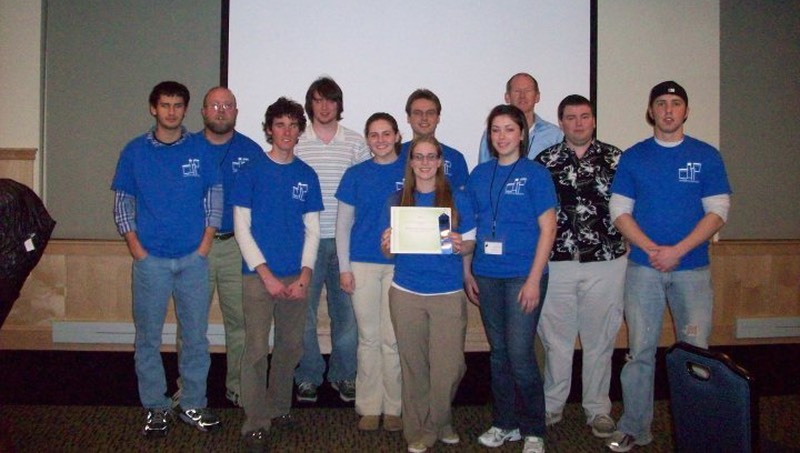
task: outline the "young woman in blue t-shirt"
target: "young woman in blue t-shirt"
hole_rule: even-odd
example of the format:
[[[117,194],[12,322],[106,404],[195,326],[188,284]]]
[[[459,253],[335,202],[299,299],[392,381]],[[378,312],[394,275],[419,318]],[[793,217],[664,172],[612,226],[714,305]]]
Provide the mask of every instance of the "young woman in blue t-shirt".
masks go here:
[[[453,192],[443,172],[441,145],[432,137],[421,137],[412,141],[406,161],[404,189],[390,197],[389,204],[396,206],[451,207],[451,231],[448,236],[452,244],[452,254],[395,254],[395,273],[389,296],[391,317],[397,340],[402,372],[402,416],[404,437],[408,443],[408,452],[415,453],[424,452],[439,440],[446,444],[457,444],[460,440],[452,425],[451,403],[466,368],[463,354],[467,320],[465,295],[463,289],[463,273],[462,256],[472,253],[474,246],[474,217],[471,204],[462,192]],[[387,228],[383,233],[381,245],[385,254],[390,252],[391,229]],[[384,211],[384,225],[389,226],[388,214]]]
[[[491,428],[479,437],[479,443],[495,448],[507,441],[517,441],[525,437],[524,452],[544,451],[545,407],[542,381],[534,352],[534,338],[547,286],[547,263],[556,233],[556,195],[549,172],[542,166],[527,159],[528,129],[523,111],[511,105],[499,105],[491,111],[487,120],[487,134],[491,153],[495,159],[481,164],[473,170],[466,188],[475,204],[477,231],[476,252],[465,260],[465,285],[468,297],[480,307],[481,316],[490,346],[491,382],[493,397],[493,420]]]
[[[388,292],[394,273],[394,261],[384,256],[379,245],[383,228],[381,218],[388,197],[403,186],[404,164],[398,158],[401,145],[401,138],[396,120],[387,113],[379,112],[370,116],[365,125],[365,137],[373,155],[372,159],[352,167],[345,172],[336,193],[338,208],[336,231],[336,242],[340,273],[340,285],[343,291],[351,295],[358,328],[357,368],[355,409],[361,416],[357,429],[369,431],[378,429],[383,414],[383,428],[388,431],[402,430],[401,411],[401,372],[396,340],[390,317]]]

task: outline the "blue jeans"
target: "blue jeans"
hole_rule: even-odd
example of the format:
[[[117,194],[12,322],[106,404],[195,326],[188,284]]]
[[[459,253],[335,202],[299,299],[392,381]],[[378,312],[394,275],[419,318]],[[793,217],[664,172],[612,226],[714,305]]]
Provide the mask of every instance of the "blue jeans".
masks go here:
[[[133,316],[136,330],[135,341],[135,364],[140,400],[143,406],[150,409],[165,409],[170,407],[170,398],[166,396],[167,384],[160,349],[162,342],[162,334],[170,295],[174,298],[176,315],[182,338],[182,349],[179,358],[179,371],[183,384],[180,404],[183,409],[206,408],[206,382],[210,364],[209,343],[207,337],[209,309],[208,263],[206,259],[195,252],[183,257],[174,259],[161,258],[150,255],[133,263]]]
[[[523,436],[545,437],[545,405],[543,383],[534,351],[534,342],[537,326],[547,290],[548,275],[544,274],[541,279],[539,305],[529,314],[523,312],[518,301],[518,296],[526,278],[491,278],[475,276],[480,292],[480,311],[490,348],[491,384],[493,398],[492,425],[502,429],[519,429]]]
[[[668,302],[675,325],[676,338],[700,347],[707,348],[712,322],[713,295],[708,266],[690,270],[662,273],[652,268],[636,264],[630,261],[627,269],[624,298],[624,309],[629,335],[629,355],[621,373],[621,381],[623,393],[624,411],[617,429],[638,439],[648,439],[651,435],[650,429],[653,416],[655,355],[661,333],[665,307]]]
[[[325,363],[320,351],[317,333],[317,315],[323,283],[326,287],[328,312],[331,322],[331,337],[332,349],[329,361],[327,380],[333,382],[344,380],[355,380],[357,367],[357,356],[358,334],[356,320],[350,296],[342,291],[339,284],[339,270],[338,259],[334,238],[320,240],[317,258],[308,295],[308,312],[303,339],[304,354],[295,372],[294,378],[296,383],[310,382],[318,386],[322,384],[325,370]]]

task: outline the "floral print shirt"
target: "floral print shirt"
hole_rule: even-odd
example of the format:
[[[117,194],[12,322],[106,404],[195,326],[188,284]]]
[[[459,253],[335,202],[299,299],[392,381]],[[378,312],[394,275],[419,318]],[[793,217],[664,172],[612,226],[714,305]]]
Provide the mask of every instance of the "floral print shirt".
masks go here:
[[[594,139],[581,159],[570,149],[565,141],[546,149],[536,156],[534,160],[542,164],[550,171],[556,190],[559,201],[557,212],[557,235],[550,259],[554,261],[567,261],[592,262],[612,260],[626,254],[626,245],[621,234],[611,222],[609,210],[610,189],[622,151],[616,147]]]

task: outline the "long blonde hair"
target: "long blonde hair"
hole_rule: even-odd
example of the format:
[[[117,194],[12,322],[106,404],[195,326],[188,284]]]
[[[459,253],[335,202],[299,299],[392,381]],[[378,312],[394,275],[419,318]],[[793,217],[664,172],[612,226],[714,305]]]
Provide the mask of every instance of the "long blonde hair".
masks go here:
[[[433,145],[436,149],[438,158],[441,160],[443,156],[442,146],[434,136],[426,136],[413,139],[410,144],[406,158],[405,176],[403,188],[399,206],[415,206],[416,179],[411,164],[413,157],[413,153],[419,143],[427,143]],[[451,221],[453,230],[458,226],[458,213],[455,205],[453,193],[448,180],[444,173],[444,164],[437,166],[435,181],[435,189],[434,206],[439,207],[449,207],[452,213],[452,217]]]

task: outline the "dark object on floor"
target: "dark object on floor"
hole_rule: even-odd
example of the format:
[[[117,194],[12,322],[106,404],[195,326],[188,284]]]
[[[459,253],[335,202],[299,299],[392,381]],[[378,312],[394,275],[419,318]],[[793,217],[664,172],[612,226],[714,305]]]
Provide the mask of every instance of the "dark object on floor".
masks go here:
[[[50,216],[39,197],[28,187],[10,179],[0,179],[0,327],[9,313],[14,302],[19,297],[20,291],[28,276],[39,261],[49,240],[56,223]]]
[[[670,405],[673,421],[676,452],[752,452],[758,444],[758,427],[757,404],[752,392],[753,379],[748,371],[735,364],[727,355],[697,347],[681,341],[672,346],[666,354],[667,372],[670,394]]]

